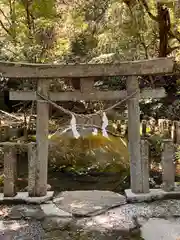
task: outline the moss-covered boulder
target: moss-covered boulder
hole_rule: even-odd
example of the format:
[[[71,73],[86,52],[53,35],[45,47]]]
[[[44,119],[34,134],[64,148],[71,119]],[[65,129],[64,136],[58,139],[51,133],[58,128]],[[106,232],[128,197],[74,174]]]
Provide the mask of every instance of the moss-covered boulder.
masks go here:
[[[78,173],[93,171],[116,172],[121,172],[129,168],[128,151],[126,143],[123,139],[109,135],[109,138],[103,137],[100,131],[96,135],[92,135],[93,129],[89,127],[84,128],[79,128],[80,136],[78,139],[74,138],[71,128],[68,128],[62,132],[58,132],[50,137],[49,152],[49,163],[53,166],[57,168],[63,168],[69,171],[74,171]]]

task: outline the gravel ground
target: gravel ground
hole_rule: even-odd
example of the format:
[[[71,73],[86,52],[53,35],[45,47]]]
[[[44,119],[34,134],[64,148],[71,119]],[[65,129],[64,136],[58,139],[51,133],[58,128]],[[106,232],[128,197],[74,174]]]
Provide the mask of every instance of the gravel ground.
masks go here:
[[[55,205],[52,201],[47,204],[35,205],[28,204],[24,205],[0,205],[0,240],[138,240],[142,239],[140,236],[144,225],[146,231],[143,232],[144,239],[160,240],[157,235],[153,236],[156,225],[160,235],[164,236],[165,231],[172,233],[168,240],[178,240],[173,236],[179,236],[180,230],[180,200],[166,200],[156,201],[149,203],[123,204],[123,205],[106,211],[100,214],[94,216],[84,217],[85,213],[93,208],[101,206],[106,208],[109,203],[105,197],[106,203],[104,203],[104,199],[101,195],[97,200],[97,193],[95,198],[92,198],[94,191],[87,199],[87,194],[83,195],[77,199],[77,194],[74,195],[72,192],[65,192],[63,201],[60,198],[54,199]],[[108,198],[114,207],[114,197],[113,193]],[[72,217],[72,212],[77,212],[79,217]],[[63,211],[63,208],[70,211],[70,213]],[[67,205],[72,207],[67,209]],[[136,234],[133,236],[130,234],[132,233]],[[107,193],[103,196],[107,197]],[[166,238],[161,239],[166,240]]]
[[[20,220],[16,221],[0,221],[0,240],[39,240],[43,239],[44,232],[42,228],[41,223],[37,221],[29,221]]]

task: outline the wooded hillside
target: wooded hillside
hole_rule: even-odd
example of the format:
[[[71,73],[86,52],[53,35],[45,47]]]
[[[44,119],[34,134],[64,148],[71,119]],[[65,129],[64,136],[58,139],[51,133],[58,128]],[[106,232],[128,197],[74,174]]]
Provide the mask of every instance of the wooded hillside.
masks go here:
[[[128,60],[150,59],[150,58],[171,56],[175,57],[176,61],[180,62],[180,1],[174,0],[170,1],[166,0],[97,0],[74,0],[0,0],[0,60],[28,62],[35,63],[69,63],[88,62],[95,63],[116,62]],[[178,99],[179,85],[178,76],[154,77],[145,76],[141,82],[142,86],[146,86],[155,87],[161,85],[165,86],[169,100],[163,100],[166,105],[174,103]],[[103,88],[123,89],[124,85],[123,78],[112,77],[107,79],[101,79],[103,84]],[[14,88],[18,88],[17,84],[14,84],[12,78],[11,83],[2,78],[1,81],[1,86],[7,89]],[[62,89],[66,89],[67,85],[59,81],[57,86]],[[79,87],[77,80],[72,82],[72,87],[76,89]],[[32,88],[27,82],[19,87],[27,88]]]

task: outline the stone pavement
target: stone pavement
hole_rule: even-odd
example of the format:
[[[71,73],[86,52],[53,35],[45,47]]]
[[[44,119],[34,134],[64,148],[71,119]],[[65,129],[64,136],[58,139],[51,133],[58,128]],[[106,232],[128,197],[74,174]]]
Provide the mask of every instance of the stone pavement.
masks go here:
[[[159,239],[167,240],[174,239],[179,240],[180,238],[180,218],[178,219],[172,219],[168,220],[162,219],[156,219],[150,218],[143,226],[141,230],[142,232],[142,238],[143,236],[146,240]]]
[[[30,204],[0,205],[0,240],[9,240],[13,239],[18,240],[56,240],[104,240],[138,240],[142,239],[149,240],[177,240],[180,236],[180,200],[161,200],[148,203],[139,203],[127,204],[125,197],[119,194],[107,191],[71,191],[69,192],[63,192],[55,197],[53,200],[43,204],[37,205]]]

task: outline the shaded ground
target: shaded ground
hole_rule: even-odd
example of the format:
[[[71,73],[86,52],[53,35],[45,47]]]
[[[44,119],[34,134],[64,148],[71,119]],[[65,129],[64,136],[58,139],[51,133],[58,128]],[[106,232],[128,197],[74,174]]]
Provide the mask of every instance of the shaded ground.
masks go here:
[[[157,201],[149,203],[126,204],[124,196],[112,192],[92,191],[82,191],[80,192],[62,192],[52,201],[48,203],[39,205],[8,205],[0,207],[0,239],[5,240],[31,240],[57,240],[130,240],[177,240],[180,234],[180,201],[176,200],[171,200]]]

